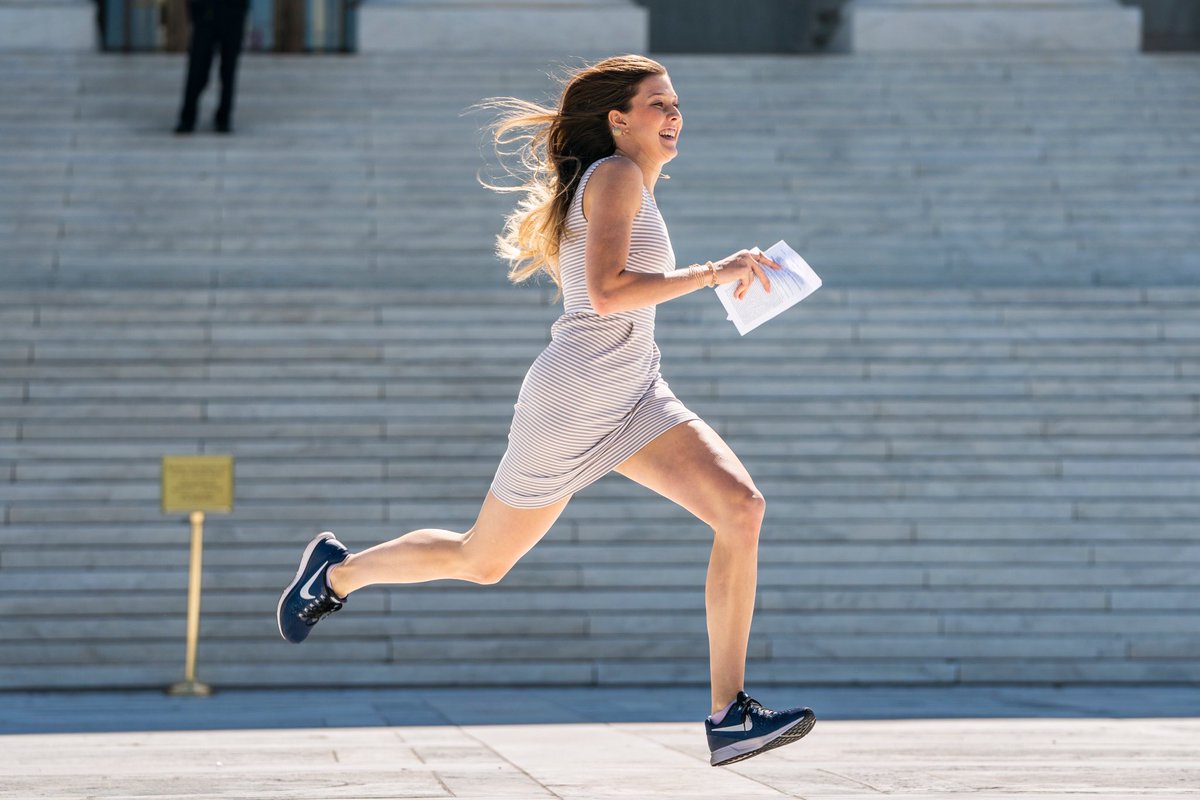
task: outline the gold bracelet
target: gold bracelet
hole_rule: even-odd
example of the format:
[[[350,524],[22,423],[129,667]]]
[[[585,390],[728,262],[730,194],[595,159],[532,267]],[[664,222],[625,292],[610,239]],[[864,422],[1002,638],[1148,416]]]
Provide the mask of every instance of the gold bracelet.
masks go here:
[[[717,275],[715,267],[712,261],[705,262],[707,268],[711,274],[711,282],[707,285],[712,288],[717,286]]]
[[[702,265],[695,264],[688,266],[688,270],[692,272],[695,277],[701,280],[701,286],[705,286],[707,283],[706,273]]]

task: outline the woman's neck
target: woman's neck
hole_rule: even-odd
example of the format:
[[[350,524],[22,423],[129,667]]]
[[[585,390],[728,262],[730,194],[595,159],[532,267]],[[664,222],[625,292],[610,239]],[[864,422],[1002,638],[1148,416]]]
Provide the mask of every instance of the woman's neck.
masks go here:
[[[618,146],[615,153],[623,156],[633,161],[638,165],[642,172],[644,178],[643,183],[652,195],[655,186],[661,174],[663,162],[657,159],[651,159],[641,153],[633,152],[627,152]]]

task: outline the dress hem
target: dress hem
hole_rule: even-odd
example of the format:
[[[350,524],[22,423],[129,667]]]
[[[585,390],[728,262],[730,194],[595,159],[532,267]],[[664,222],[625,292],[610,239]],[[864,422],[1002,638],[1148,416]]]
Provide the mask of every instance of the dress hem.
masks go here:
[[[547,496],[514,502],[515,499],[504,490],[497,492],[497,481],[495,477],[488,489],[497,499],[510,507],[520,509],[534,509],[547,507],[567,496],[577,493],[614,470],[619,465],[663,434],[677,426],[695,420],[703,421],[699,415],[689,410],[688,413],[664,419],[668,424],[647,429],[651,435],[639,438],[638,445],[627,452],[623,449],[614,451],[621,455],[612,465],[598,474],[574,481]]]

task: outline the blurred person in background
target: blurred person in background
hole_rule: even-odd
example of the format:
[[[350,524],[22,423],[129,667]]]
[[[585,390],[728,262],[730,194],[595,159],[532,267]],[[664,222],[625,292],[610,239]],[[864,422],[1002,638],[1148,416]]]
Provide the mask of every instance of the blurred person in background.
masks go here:
[[[183,99],[175,134],[189,134],[194,131],[199,99],[208,83],[214,52],[219,46],[221,91],[219,105],[213,119],[214,131],[225,134],[232,133],[232,117],[237,66],[244,36],[249,0],[188,0],[187,6],[191,29],[188,67]]]

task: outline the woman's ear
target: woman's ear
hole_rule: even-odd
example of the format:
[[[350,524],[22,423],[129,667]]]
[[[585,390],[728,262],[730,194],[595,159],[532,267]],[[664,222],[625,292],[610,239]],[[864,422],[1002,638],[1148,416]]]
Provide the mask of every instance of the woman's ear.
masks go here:
[[[608,119],[609,127],[612,128],[620,127],[625,121],[621,118],[620,112],[615,110],[611,110],[608,115]]]

